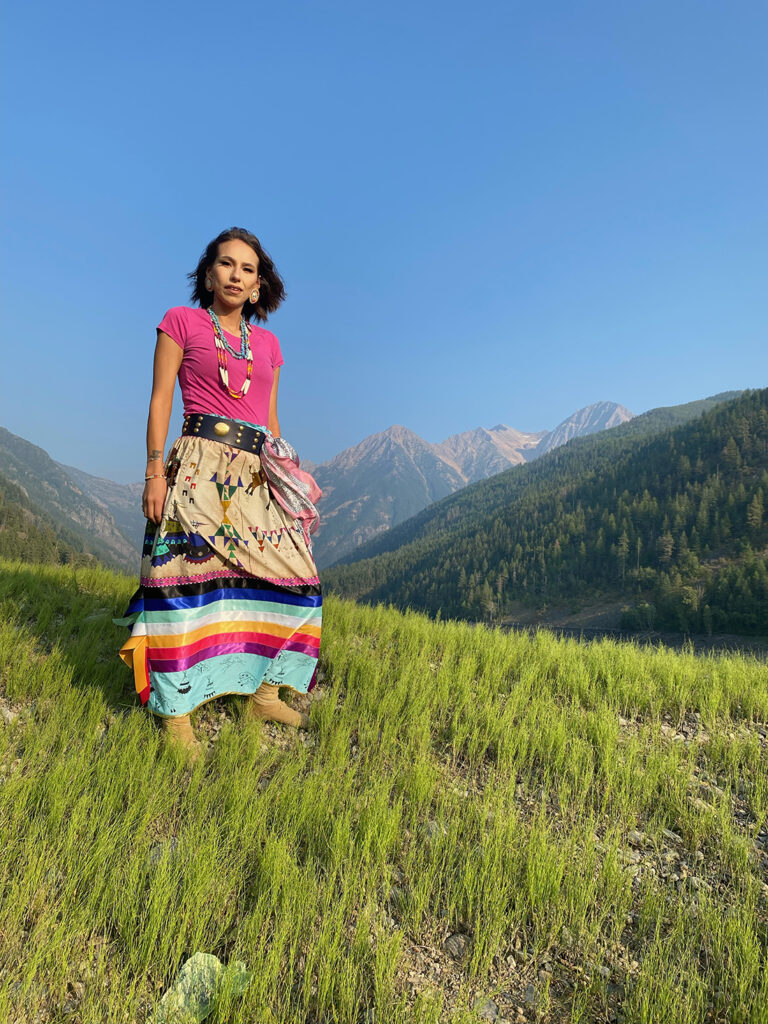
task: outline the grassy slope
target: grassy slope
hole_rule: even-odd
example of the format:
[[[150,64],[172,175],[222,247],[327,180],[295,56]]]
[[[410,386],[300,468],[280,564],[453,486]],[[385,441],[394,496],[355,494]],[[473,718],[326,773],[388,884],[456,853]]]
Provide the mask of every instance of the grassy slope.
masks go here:
[[[703,659],[605,642],[584,647],[543,633],[530,638],[329,600],[323,646],[324,674],[306,739],[265,726],[244,727],[234,699],[204,710],[201,723],[223,722],[204,762],[189,769],[162,746],[156,728],[126,688],[128,673],[114,655],[123,633],[109,622],[129,597],[130,581],[100,570],[3,565],[0,577],[0,711],[1,890],[0,1021],[143,1022],[185,959],[198,949],[245,962],[255,973],[252,985],[235,1003],[224,994],[211,1022],[351,1022],[381,1022],[478,1020],[469,1008],[477,995],[493,997],[506,1018],[551,1021],[610,1021],[619,1007],[626,1022],[768,1021],[766,826],[768,783],[764,721],[768,718],[768,666],[744,658]]]

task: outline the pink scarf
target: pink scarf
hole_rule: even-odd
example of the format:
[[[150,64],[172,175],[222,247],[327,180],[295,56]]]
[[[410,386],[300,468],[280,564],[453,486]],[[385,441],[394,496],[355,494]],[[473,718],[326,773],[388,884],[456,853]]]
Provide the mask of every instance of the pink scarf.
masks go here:
[[[323,494],[311,474],[299,468],[299,457],[292,445],[284,439],[268,433],[260,453],[261,464],[270,486],[272,494],[284,510],[293,518],[300,521],[307,546],[311,552],[310,534],[315,532],[319,523],[319,517],[315,504]]]

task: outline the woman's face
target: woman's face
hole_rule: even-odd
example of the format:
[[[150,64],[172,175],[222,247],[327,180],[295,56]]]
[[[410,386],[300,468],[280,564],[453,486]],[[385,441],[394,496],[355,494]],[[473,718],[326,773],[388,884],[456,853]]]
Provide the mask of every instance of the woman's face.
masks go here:
[[[213,264],[207,271],[207,277],[211,283],[214,296],[220,306],[232,309],[243,306],[250,298],[252,293],[259,285],[258,267],[259,263],[258,257],[252,248],[242,240],[236,239],[219,244],[218,254]]]

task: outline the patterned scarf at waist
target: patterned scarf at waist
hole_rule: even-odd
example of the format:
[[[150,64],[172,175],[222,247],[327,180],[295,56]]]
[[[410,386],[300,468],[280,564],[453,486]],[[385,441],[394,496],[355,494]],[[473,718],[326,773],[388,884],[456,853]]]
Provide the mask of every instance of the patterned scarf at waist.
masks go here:
[[[311,548],[310,537],[317,529],[319,522],[319,516],[315,504],[323,494],[312,475],[300,468],[298,454],[291,444],[283,438],[274,436],[268,431],[260,453],[261,465],[275,499],[290,516],[300,521],[307,546]]]

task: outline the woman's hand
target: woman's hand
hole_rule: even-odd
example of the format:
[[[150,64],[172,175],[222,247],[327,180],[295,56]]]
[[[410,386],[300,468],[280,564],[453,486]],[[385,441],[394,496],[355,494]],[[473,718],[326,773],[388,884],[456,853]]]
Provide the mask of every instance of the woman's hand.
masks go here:
[[[142,498],[142,511],[146,518],[157,525],[161,523],[168,488],[166,480],[162,477],[146,480]]]

